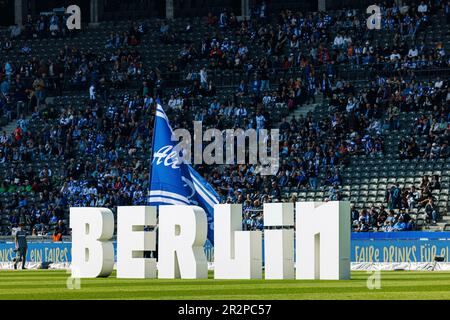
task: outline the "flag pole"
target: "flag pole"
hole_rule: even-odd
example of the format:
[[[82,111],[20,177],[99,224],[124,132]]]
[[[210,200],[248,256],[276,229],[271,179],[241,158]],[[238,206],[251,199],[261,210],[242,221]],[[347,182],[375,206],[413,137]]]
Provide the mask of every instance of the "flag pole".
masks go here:
[[[150,157],[149,176],[149,188],[147,192],[147,205],[149,202],[150,192],[151,188],[152,178],[152,166],[154,155],[154,144],[155,140],[156,124],[156,114],[157,106],[159,102],[159,99],[157,99],[152,111],[153,119],[153,127],[151,145],[150,151],[151,153]]]
[[[147,191],[147,200],[146,202],[148,206],[150,202],[150,195],[152,179],[152,172],[154,153],[155,134],[156,130],[156,114],[158,103],[160,103],[159,99],[157,99],[155,103],[152,111],[153,119],[153,128],[151,144],[150,152],[151,152],[150,158],[149,175],[149,187]],[[157,226],[152,230],[156,231],[156,250],[152,252],[144,251],[144,257],[147,258],[157,258],[158,256],[158,231]],[[156,206],[156,210],[157,220],[158,218],[159,208],[157,207]]]

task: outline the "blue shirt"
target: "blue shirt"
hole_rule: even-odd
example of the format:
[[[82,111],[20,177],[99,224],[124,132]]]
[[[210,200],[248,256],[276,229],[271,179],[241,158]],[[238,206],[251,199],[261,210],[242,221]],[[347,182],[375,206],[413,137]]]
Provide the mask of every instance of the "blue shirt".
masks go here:
[[[27,248],[27,242],[26,238],[27,232],[23,230],[17,230],[15,238],[19,249]]]
[[[402,231],[406,229],[406,223],[404,222],[398,222],[394,225],[393,229],[394,228],[395,230]]]

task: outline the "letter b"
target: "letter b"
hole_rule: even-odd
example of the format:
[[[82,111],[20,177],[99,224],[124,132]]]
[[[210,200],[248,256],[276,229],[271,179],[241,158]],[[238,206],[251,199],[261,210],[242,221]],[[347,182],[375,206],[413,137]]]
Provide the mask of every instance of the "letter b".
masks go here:
[[[110,209],[103,208],[70,208],[70,226],[72,229],[72,278],[85,278],[106,277],[110,275],[113,270],[114,264],[114,249],[112,241],[108,241],[112,238],[114,230],[114,216]]]

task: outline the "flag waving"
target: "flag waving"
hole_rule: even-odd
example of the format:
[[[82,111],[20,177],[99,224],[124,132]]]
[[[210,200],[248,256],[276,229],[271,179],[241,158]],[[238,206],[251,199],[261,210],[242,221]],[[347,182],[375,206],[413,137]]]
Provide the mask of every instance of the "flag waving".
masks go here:
[[[213,245],[213,205],[219,203],[219,197],[212,187],[188,164],[182,162],[175,148],[177,141],[172,141],[172,130],[167,117],[161,105],[157,104],[153,138],[153,153],[151,167],[150,188],[148,204],[156,206],[161,205],[196,205],[201,207],[206,211],[208,222],[208,239]]]

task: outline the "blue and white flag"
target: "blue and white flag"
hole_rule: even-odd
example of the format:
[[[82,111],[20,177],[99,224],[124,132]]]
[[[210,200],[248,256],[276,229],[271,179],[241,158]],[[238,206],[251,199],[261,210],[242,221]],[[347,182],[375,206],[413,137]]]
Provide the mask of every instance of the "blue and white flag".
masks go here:
[[[153,158],[151,166],[150,188],[148,204],[156,206],[161,205],[196,205],[201,207],[205,210],[208,220],[208,240],[213,244],[213,210],[214,204],[219,204],[219,197],[213,188],[188,164],[182,162],[175,148],[178,142],[171,139],[172,135],[172,130],[167,117],[161,105],[157,103],[153,142]]]

